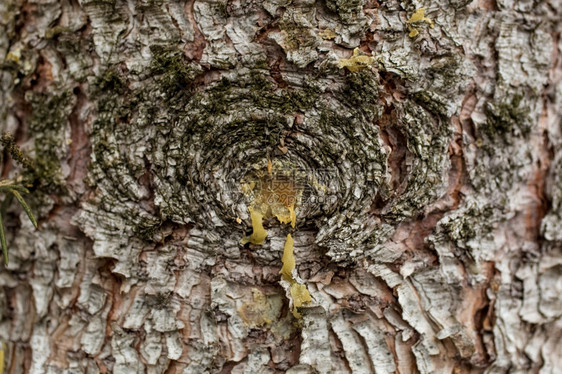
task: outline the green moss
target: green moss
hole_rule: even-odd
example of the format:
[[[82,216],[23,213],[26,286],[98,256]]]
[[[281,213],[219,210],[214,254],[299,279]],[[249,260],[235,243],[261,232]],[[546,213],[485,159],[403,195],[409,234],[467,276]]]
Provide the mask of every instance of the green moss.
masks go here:
[[[333,12],[337,14],[342,21],[347,22],[353,22],[357,18],[357,14],[361,13],[363,9],[364,2],[361,0],[326,0],[326,6]]]
[[[255,61],[255,63],[254,68],[260,70],[264,70],[268,71],[269,70],[269,66],[266,60],[263,60],[259,61]]]
[[[163,221],[155,219],[154,220],[143,218],[133,226],[133,231],[138,238],[146,242],[151,242],[155,240],[155,237],[159,232]]]
[[[85,4],[85,5],[92,6],[111,6],[111,9],[114,9],[114,7],[117,3],[117,0],[90,0],[90,1]]]
[[[30,100],[32,108],[31,127],[31,131],[40,131],[49,130],[60,131],[64,126],[65,115],[71,102],[72,94],[70,91],[63,91],[62,93],[50,95],[48,94],[35,94]]]
[[[219,114],[223,114],[231,110],[233,103],[241,101],[250,101],[258,108],[270,108],[275,109],[275,112],[282,114],[294,113],[308,109],[315,105],[318,101],[321,93],[317,86],[311,83],[305,83],[303,89],[283,90],[277,90],[273,82],[260,72],[255,71],[244,79],[236,82],[232,82],[225,78],[205,92],[195,96],[193,100],[200,101],[205,110],[211,113]]]
[[[198,73],[188,63],[183,52],[179,49],[159,46],[151,46],[150,49],[153,55],[150,67],[150,73],[157,76],[158,85],[161,87],[161,91],[165,93],[168,98],[175,96],[179,92],[191,91],[193,80]]]
[[[519,94],[512,97],[511,100],[497,104],[488,103],[486,108],[487,120],[485,125],[480,128],[489,138],[494,139],[498,137],[505,137],[506,134],[521,135],[525,136],[529,134],[531,127],[531,122],[529,118],[529,109],[521,105],[523,96]]]
[[[223,78],[220,82],[212,87],[208,92],[208,97],[203,93],[198,93],[193,99],[194,101],[202,103],[200,104],[206,111],[217,114],[222,114],[226,113],[230,105],[230,101],[229,97],[231,96],[232,88],[231,82],[227,79]]]
[[[451,240],[459,245],[465,246],[461,243],[465,243],[471,239],[482,236],[482,235],[490,232],[491,228],[490,224],[494,215],[494,209],[491,205],[486,205],[482,207],[476,205],[472,205],[461,215],[456,215],[442,224],[443,231],[449,238]]]
[[[225,2],[219,1],[220,2],[213,3],[213,7],[216,13],[220,16],[224,18],[227,18],[228,16],[227,4],[226,0]]]
[[[298,110],[303,111],[312,107],[317,103],[320,97],[320,90],[313,86],[306,86],[301,90],[283,91],[281,95],[282,97],[282,103],[280,106],[280,113],[289,113],[294,112]]]
[[[91,92],[94,97],[98,97],[110,93],[119,94],[123,93],[126,87],[125,80],[118,72],[115,67],[110,67],[99,77],[96,80],[93,85],[93,88]]]
[[[32,108],[32,114],[30,122],[30,131],[32,136],[35,140],[35,157],[33,161],[32,175],[27,176],[34,187],[43,189],[47,192],[59,191],[64,185],[61,174],[61,164],[57,152],[65,145],[64,132],[67,125],[68,117],[72,109],[74,98],[70,91],[63,91],[62,93],[49,95],[50,94],[36,94],[29,98]]]
[[[412,94],[412,98],[415,102],[428,110],[429,112],[440,115],[443,119],[447,119],[447,108],[445,103],[441,102],[440,98],[428,91],[419,91]]]
[[[318,42],[318,38],[312,33],[310,28],[303,25],[297,23],[290,17],[285,17],[279,22],[279,27],[285,34],[284,44],[284,48],[286,51],[297,50],[303,48],[310,47],[314,47]]]
[[[463,76],[460,72],[461,66],[461,62],[458,56],[451,54],[447,54],[442,56],[441,56],[433,62],[431,66],[425,70],[429,82],[436,81],[442,84],[440,85],[445,88],[449,88],[457,85]]]
[[[344,89],[340,93],[344,101],[348,103],[351,108],[356,108],[367,114],[370,119],[372,119],[378,114],[379,84],[375,75],[371,72],[362,70],[348,75],[347,83]]]
[[[95,136],[98,131],[102,129],[110,129],[115,127],[117,123],[129,121],[133,112],[138,110],[137,106],[144,101],[144,97],[145,93],[143,89],[134,90],[130,89],[127,77],[123,74],[114,66],[110,66],[96,79],[91,88],[90,93],[92,97],[96,99],[97,118],[94,124],[93,135]]]

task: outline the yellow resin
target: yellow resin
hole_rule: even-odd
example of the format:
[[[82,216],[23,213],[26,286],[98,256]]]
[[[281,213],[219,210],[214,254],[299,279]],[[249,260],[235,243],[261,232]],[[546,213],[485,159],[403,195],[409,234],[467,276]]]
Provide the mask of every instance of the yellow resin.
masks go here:
[[[293,281],[292,272],[296,265],[294,254],[294,241],[291,235],[292,234],[288,234],[285,242],[283,255],[282,260],[283,265],[280,272],[284,280],[289,281]]]
[[[412,15],[408,21],[408,23],[413,23],[423,21],[429,24],[431,26],[429,27],[434,27],[433,21],[425,16],[425,8],[418,8]]]
[[[4,371],[4,351],[5,347],[4,343],[0,342],[0,374],[2,374]]]
[[[418,35],[419,33],[419,31],[417,29],[413,28],[411,28],[409,35],[409,37],[413,38],[414,37]]]
[[[294,208],[294,204],[291,205],[287,207],[282,207],[285,209],[281,212],[274,215],[279,221],[280,223],[284,224],[288,224],[290,223],[293,228],[295,227],[296,223],[296,214]]]
[[[250,243],[260,245],[264,243],[268,233],[263,226],[263,219],[275,217],[283,224],[290,224],[294,229],[296,225],[296,215],[295,206],[303,191],[293,174],[279,169],[275,170],[275,165],[281,165],[277,161],[275,164],[268,158],[265,170],[258,171],[250,176],[251,180],[246,180],[241,186],[242,191],[247,195],[251,202],[249,208],[252,226],[252,234],[242,240],[242,244]],[[312,300],[306,285],[298,283],[292,273],[296,265],[294,254],[294,241],[290,233],[288,234],[285,242],[280,273],[283,280],[289,283],[290,296],[293,302],[292,314],[296,318],[301,318],[298,308]],[[271,319],[264,314],[265,308],[265,296],[260,292],[256,290],[254,297],[253,307],[245,304],[238,310],[246,324],[259,326],[271,324]],[[367,56],[358,56],[358,49],[353,53],[357,60],[355,64],[371,62]],[[353,71],[355,65],[351,64],[348,68]]]
[[[252,226],[253,231],[250,237],[249,241],[253,244],[263,244],[267,235],[267,231],[264,229],[262,219],[263,221],[263,214],[260,212],[250,207],[249,209],[250,211]]]
[[[311,296],[305,285],[298,283],[294,278],[292,272],[296,265],[296,261],[294,255],[294,241],[290,233],[287,235],[282,260],[282,267],[280,271],[284,280],[290,283],[290,292],[293,303],[292,313],[297,319],[302,317],[297,308],[301,307],[306,303],[311,302]]]
[[[294,204],[288,207],[290,214],[290,221],[292,228],[295,228],[296,222],[296,213],[294,209]]]
[[[293,300],[295,308],[298,308],[311,301],[312,300],[310,294],[305,285],[295,282],[291,285],[290,290],[291,296]],[[298,313],[295,309],[292,314]],[[299,316],[300,318],[300,313]]]
[[[411,24],[419,22],[425,22],[430,25],[431,28],[433,28],[434,24],[432,20],[426,17],[425,16],[425,8],[420,8],[415,11],[407,22],[408,23],[408,27],[410,31],[409,33],[409,37],[414,37],[418,35],[419,31],[415,27],[411,26]]]
[[[290,224],[294,228],[296,225],[296,213],[295,206],[300,195],[301,191],[293,176],[282,170],[280,171],[276,170],[275,165],[272,161],[268,159],[266,169],[257,173],[249,180],[242,183],[241,188],[242,192],[248,196],[251,200],[249,208],[253,232],[250,237],[246,237],[240,242],[243,244],[250,243],[259,245],[264,243],[267,233],[263,226],[263,219],[274,217],[282,224]]]
[[[355,48],[352,57],[348,59],[339,59],[339,68],[347,68],[349,71],[354,72],[367,68],[375,63],[375,58],[365,55],[359,55],[359,48]]]

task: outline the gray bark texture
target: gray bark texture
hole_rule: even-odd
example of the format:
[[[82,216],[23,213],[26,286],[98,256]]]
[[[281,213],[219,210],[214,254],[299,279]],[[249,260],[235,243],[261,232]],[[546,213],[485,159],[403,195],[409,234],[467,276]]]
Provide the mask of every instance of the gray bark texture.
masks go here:
[[[1,209],[10,262],[0,269],[0,350],[4,373],[455,373],[560,373],[562,369],[562,8],[561,0],[254,0],[0,0],[0,132],[11,133],[28,163],[17,162],[17,147],[3,147],[1,178],[26,185],[31,192],[24,197],[39,222],[36,230],[19,203],[5,195]],[[297,202],[263,202],[282,191]],[[273,192],[260,188],[282,179],[287,185]],[[261,224],[268,233],[262,244],[258,230]]]

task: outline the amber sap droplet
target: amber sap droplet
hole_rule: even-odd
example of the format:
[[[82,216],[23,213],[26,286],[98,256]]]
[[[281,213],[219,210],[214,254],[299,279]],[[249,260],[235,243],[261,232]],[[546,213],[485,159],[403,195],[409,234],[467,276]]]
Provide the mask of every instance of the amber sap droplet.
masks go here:
[[[253,233],[248,237],[242,239],[242,243],[263,244],[267,236],[267,232],[263,226],[263,218],[276,217],[281,224],[290,224],[294,228],[296,225],[296,215],[295,206],[297,197],[300,192],[294,180],[282,171],[275,171],[273,163],[268,158],[267,167],[267,174],[263,173],[254,176],[254,180],[247,181],[242,184],[242,189],[246,195],[253,196],[249,209],[252,225]]]
[[[294,241],[290,233],[288,234],[286,240],[282,260],[282,267],[280,271],[283,279],[284,280],[290,283],[290,293],[293,300],[293,308],[292,312],[295,318],[300,318],[303,316],[296,309],[313,300],[305,284],[299,284],[293,276],[293,270],[297,264],[294,255]]]
[[[292,275],[292,271],[295,267],[296,264],[294,256],[294,241],[291,235],[292,234],[288,234],[285,242],[283,255],[282,260],[283,265],[280,271],[284,280],[291,282],[293,279]]]
[[[252,227],[253,232],[250,236],[250,243],[258,245],[263,244],[267,235],[267,231],[264,229],[262,219],[263,221],[263,214],[251,207],[249,209],[251,217]]]

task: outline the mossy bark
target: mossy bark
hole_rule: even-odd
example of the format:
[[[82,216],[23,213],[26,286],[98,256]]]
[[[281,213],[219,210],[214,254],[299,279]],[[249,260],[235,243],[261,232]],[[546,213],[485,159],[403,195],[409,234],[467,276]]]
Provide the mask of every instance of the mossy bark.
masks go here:
[[[1,178],[20,179],[32,192],[27,199],[40,225],[36,231],[16,202],[3,212],[11,262],[0,270],[0,350],[7,373],[522,373],[555,373],[562,365],[559,349],[562,337],[562,83],[562,9],[559,1],[369,1],[365,0],[167,1],[67,1],[5,0],[0,3],[0,131],[11,133],[30,164],[18,165],[4,149]],[[291,205],[285,195],[263,204],[259,214],[266,236],[262,244],[252,243],[251,207],[259,190],[261,199],[290,189]],[[278,182],[277,171],[291,185],[265,191],[254,183]],[[286,252],[287,274],[280,274],[286,238],[294,240]],[[285,209],[292,215],[285,220],[265,208]]]

